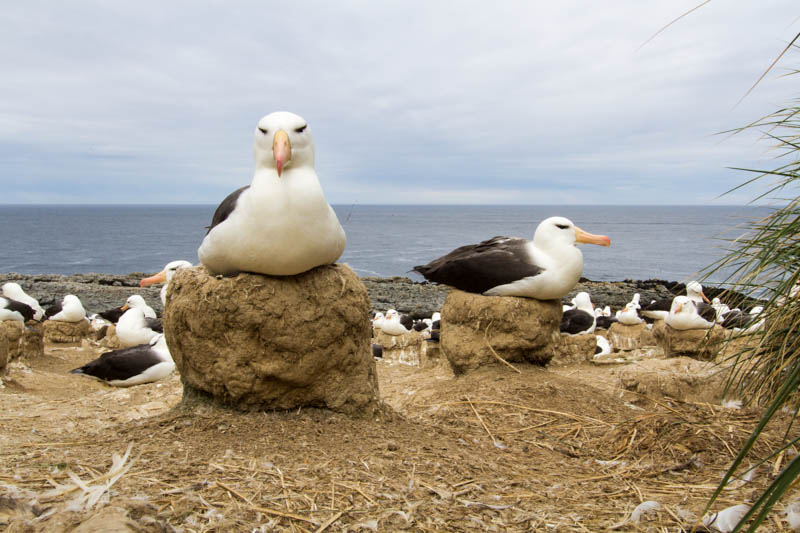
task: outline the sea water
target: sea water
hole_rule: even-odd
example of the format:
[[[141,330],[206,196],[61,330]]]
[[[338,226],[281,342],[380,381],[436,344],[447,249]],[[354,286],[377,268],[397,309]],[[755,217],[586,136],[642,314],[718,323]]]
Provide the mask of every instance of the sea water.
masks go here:
[[[407,276],[418,281],[423,278],[409,271],[458,247],[501,235],[531,238],[538,223],[549,216],[565,216],[586,231],[611,237],[611,247],[580,245],[584,255],[584,277],[599,281],[658,278],[674,281],[686,281],[724,255],[731,239],[746,231],[743,224],[768,213],[767,208],[736,206],[515,206],[355,205],[334,207],[347,235],[347,246],[340,262],[348,263],[360,276]],[[184,259],[197,263],[197,252],[216,205],[0,205],[0,272],[73,274],[91,272],[126,274],[132,272],[155,272],[174,259]]]

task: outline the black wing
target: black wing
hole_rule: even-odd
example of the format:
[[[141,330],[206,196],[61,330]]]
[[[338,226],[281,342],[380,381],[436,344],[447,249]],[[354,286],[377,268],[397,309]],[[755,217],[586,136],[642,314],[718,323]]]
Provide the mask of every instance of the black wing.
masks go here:
[[[425,265],[416,266],[412,269],[424,276],[427,280],[448,285],[468,292],[482,293],[494,287],[511,283],[520,279],[540,274],[544,269],[530,262],[525,247],[529,241],[519,238],[498,236],[477,244],[459,247],[448,254]]]
[[[154,331],[159,333],[163,333],[163,327],[161,319],[155,318],[145,317],[145,326]]]
[[[597,317],[596,322],[596,327],[603,329],[609,329],[611,325],[617,321],[616,317],[612,317],[600,316],[602,317]]]
[[[640,311],[665,311],[669,312],[671,308],[672,299],[656,299],[658,300],[653,300],[648,304],[642,307]]]
[[[62,303],[61,301],[57,301],[51,306],[46,309],[45,314],[46,317],[49,318],[57,314],[62,311]]]
[[[9,298],[5,298],[6,301],[5,308],[11,311],[15,311],[20,313],[23,317],[25,321],[32,320],[34,315],[34,310],[28,305],[18,301]]]
[[[575,334],[588,330],[595,322],[594,316],[584,311],[577,309],[570,309],[563,313],[561,321],[560,331],[564,333]]]
[[[744,328],[748,326],[751,321],[752,317],[746,313],[739,310],[731,310],[723,315],[723,319],[722,326],[727,329],[734,328]]]
[[[117,322],[124,312],[121,307],[116,307],[118,308],[113,308],[99,313],[99,316],[113,323]]]
[[[73,369],[71,373],[90,375],[106,381],[117,380],[124,380],[139,374],[156,364],[163,362],[156,352],[152,350],[150,344],[142,344],[136,346],[108,352],[103,354],[98,358],[79,368]]]
[[[698,302],[696,306],[698,314],[704,319],[709,322],[714,323],[716,322],[716,312],[714,308],[710,305],[703,302]]]
[[[216,226],[228,218],[235,208],[239,197],[244,191],[251,186],[247,185],[238,189],[227,196],[219,205],[215,211],[214,216],[213,214],[211,225],[207,227],[207,234]]]

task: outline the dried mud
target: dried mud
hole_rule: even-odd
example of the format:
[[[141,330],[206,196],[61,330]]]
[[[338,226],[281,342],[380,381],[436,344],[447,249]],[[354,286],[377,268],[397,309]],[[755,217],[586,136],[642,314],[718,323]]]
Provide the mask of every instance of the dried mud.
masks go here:
[[[518,364],[519,374],[503,366],[486,367],[456,378],[444,364],[424,368],[379,361],[377,367],[381,396],[386,406],[377,417],[355,418],[322,410],[245,413],[217,408],[195,398],[183,401],[180,380],[176,374],[159,383],[120,390],[67,372],[97,356],[99,348],[86,344],[72,347],[47,346],[43,357],[12,362],[0,393],[3,429],[0,439],[0,527],[8,531],[536,531],[679,531],[692,526],[736,452],[757,422],[758,412],[633,393],[620,388],[621,365],[581,364],[547,368]],[[725,490],[713,509],[752,501],[787,460],[783,456],[760,467],[752,480]],[[112,465],[112,454],[122,455],[130,445],[129,467],[92,508],[77,499],[82,493],[69,476],[77,476],[91,487],[100,485]],[[659,501],[664,508],[636,525],[628,520],[632,510],[646,499]],[[761,455],[782,438],[787,416],[755,446]],[[776,510],[763,531],[777,531],[788,527]],[[53,485],[75,488],[53,496]]]

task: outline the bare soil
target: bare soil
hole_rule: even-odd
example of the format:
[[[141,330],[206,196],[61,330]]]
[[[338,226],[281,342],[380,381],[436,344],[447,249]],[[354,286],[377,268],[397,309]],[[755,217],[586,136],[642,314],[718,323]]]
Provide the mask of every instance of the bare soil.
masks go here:
[[[691,531],[726,469],[758,420],[758,411],[638,395],[620,388],[619,365],[571,365],[547,368],[517,364],[520,373],[497,365],[454,378],[445,363],[425,369],[384,361],[377,362],[381,396],[387,407],[379,417],[356,418],[321,410],[241,413],[183,397],[178,375],[157,383],[122,390],[67,372],[98,356],[99,348],[86,346],[47,347],[43,357],[12,362],[0,393],[0,529],[7,531],[482,531]],[[760,467],[750,482],[736,482],[714,505],[714,510],[753,500],[788,459],[782,456]],[[788,414],[755,445],[760,455],[783,438]],[[648,499],[658,501],[663,508],[635,523],[628,518],[635,507]],[[789,530],[782,513],[775,510],[763,531]],[[114,481],[95,504],[85,501],[92,488]],[[130,454],[123,463],[112,464],[112,455],[122,456],[130,445]],[[123,473],[116,478],[103,477],[111,470]]]

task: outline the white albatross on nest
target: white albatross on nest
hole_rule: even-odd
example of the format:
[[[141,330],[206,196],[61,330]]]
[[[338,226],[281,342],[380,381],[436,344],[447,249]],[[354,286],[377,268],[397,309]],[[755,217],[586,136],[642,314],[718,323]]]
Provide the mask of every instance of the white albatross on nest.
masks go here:
[[[8,282],[2,285],[2,295],[7,298],[27,305],[32,308],[34,312],[33,319],[39,321],[44,317],[45,312],[37,300],[24,292],[20,285],[14,282]]]
[[[69,294],[64,297],[60,303],[55,305],[51,309],[54,313],[49,318],[50,320],[75,323],[86,319],[86,312],[81,302],[77,296]]]
[[[698,303],[687,296],[677,296],[673,300],[669,314],[665,320],[666,324],[675,329],[680,330],[703,329],[709,329],[713,327],[715,323],[715,312],[710,306],[706,306],[709,312],[702,316],[698,312]]]
[[[130,309],[141,309],[146,319],[147,318],[157,318],[157,314],[153,308],[149,306],[141,295],[135,294],[128,297],[125,304],[124,304],[121,309],[124,313]]]
[[[191,268],[192,264],[188,261],[182,260],[177,260],[169,263],[165,266],[163,270],[149,277],[140,280],[140,287],[144,288],[159,283],[163,283],[160,293],[160,298],[163,306],[166,306],[166,295],[169,284],[177,271],[182,268]]]
[[[144,312],[139,308],[130,308],[121,316],[116,324],[116,334],[122,346],[129,347],[148,343],[157,335],[164,332],[160,319],[145,317]]]
[[[211,274],[234,275],[240,272],[249,272],[280,276],[300,274],[318,266],[333,263],[340,257],[345,247],[346,237],[335,213],[325,198],[314,167],[314,144],[310,129],[303,118],[289,112],[276,112],[263,117],[258,123],[255,133],[255,171],[251,184],[232,193],[216,209],[208,232],[198,250],[198,258]]]
[[[448,285],[469,292],[493,296],[516,296],[533,298],[541,300],[559,299],[566,295],[579,281],[583,268],[583,256],[576,243],[585,243],[610,246],[610,239],[602,235],[595,235],[585,232],[563,217],[551,217],[541,222],[537,227],[532,240],[515,237],[498,236],[480,243],[459,247],[448,254],[425,265],[416,266],[412,269],[424,276],[427,280]]]

